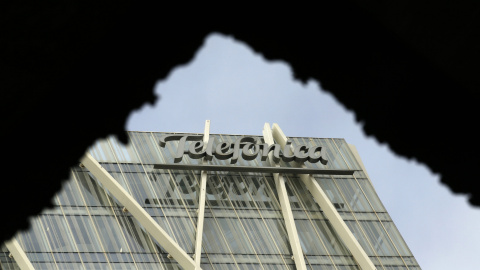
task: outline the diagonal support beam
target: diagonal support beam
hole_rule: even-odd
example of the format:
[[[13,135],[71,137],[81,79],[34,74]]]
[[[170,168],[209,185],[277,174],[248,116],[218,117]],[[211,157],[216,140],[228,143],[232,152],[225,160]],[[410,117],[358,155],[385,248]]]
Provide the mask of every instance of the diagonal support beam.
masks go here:
[[[191,270],[195,270],[195,262],[160,226],[122,186],[103,168],[100,165],[90,154],[86,153],[81,162],[95,177],[119,202],[125,206],[128,210],[146,230],[184,269]]]
[[[20,268],[22,270],[34,270],[34,268],[32,264],[23,250],[15,238],[13,238],[9,241],[5,242],[5,244],[7,248],[13,256],[14,259]]]
[[[352,254],[355,259],[363,270],[372,270],[376,269],[374,265],[368,256],[360,245],[331,202],[321,187],[315,179],[310,175],[301,174],[300,177],[302,181],[313,196],[323,211],[335,230],[343,241]]]
[[[331,202],[323,190],[314,177],[308,174],[300,174],[300,178],[313,196],[323,211],[335,230],[352,254],[353,256],[360,266],[362,270],[375,270],[376,268],[368,256],[360,245]],[[286,145],[287,139],[283,132],[277,124],[273,124],[273,136],[277,142],[283,147]]]
[[[197,225],[195,247],[195,253],[194,257],[196,269],[200,269],[201,260],[202,242],[203,231],[204,221],[205,203],[206,193],[207,171],[203,170],[201,172],[200,194],[199,199],[199,206],[197,220]],[[210,120],[206,120],[203,141],[204,145],[204,149],[205,149],[209,140]],[[202,163],[206,163],[205,159]]]
[[[283,216],[287,231],[296,267],[296,269],[301,270],[307,270],[306,266],[305,261],[299,239],[298,234],[293,216],[285,184],[285,180],[282,175],[283,174],[275,173],[273,174]],[[269,145],[275,144],[274,143],[272,132],[268,123],[265,123],[263,131],[264,141]],[[269,159],[273,167],[274,163],[272,161],[272,151],[269,154]]]

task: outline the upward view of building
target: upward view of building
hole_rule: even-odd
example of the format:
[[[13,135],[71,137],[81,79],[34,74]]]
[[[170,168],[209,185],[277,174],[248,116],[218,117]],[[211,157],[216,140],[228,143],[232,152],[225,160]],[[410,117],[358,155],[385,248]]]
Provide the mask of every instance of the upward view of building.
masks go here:
[[[287,138],[278,125],[265,125],[262,136],[209,134],[210,121],[206,121],[205,133],[195,134],[148,132],[128,132],[131,144],[123,146],[114,137],[99,142],[90,149],[78,166],[71,169],[71,178],[53,199],[55,207],[47,210],[31,221],[31,229],[17,234],[15,238],[3,244],[0,251],[0,269],[321,269],[338,270],[357,269],[416,270],[420,268],[376,193],[355,148],[343,139],[321,138]]]

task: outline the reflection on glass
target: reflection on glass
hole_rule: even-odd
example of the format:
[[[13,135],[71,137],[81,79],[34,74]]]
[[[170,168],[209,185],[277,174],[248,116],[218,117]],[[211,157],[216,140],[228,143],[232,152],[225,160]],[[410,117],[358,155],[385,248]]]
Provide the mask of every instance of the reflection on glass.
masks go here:
[[[95,178],[86,168],[72,168],[71,180],[66,183],[54,199],[55,208],[44,212],[41,216],[33,220],[30,230],[19,234],[16,238],[36,268],[70,269],[180,269],[175,260],[170,258],[160,243],[154,240],[139,223]],[[295,269],[291,248],[274,180],[272,174],[224,172],[208,172],[201,263],[203,269]],[[164,149],[158,145],[159,138],[166,133],[150,132],[128,132],[132,143],[126,146],[111,138],[97,143],[88,150],[101,165],[147,212],[189,256],[194,254],[201,177],[199,171],[155,169],[154,164],[172,163],[177,150],[178,142],[169,142]],[[328,161],[327,165],[306,162],[307,167],[334,169],[358,169],[353,176],[338,176],[314,175],[316,179],[357,240],[378,269],[420,269],[416,261],[389,216],[371,184],[343,139],[293,138],[293,145],[322,146],[322,153]],[[355,261],[313,197],[297,175],[284,175],[288,197],[308,269],[359,269]],[[14,260],[8,257],[9,251],[4,246],[0,251],[0,269],[19,269]],[[250,161],[239,159],[235,166],[272,166],[258,158]],[[211,134],[211,140],[233,143],[242,136]],[[210,164],[231,166],[230,161],[213,159]],[[192,160],[186,155],[181,162],[187,164],[200,164],[202,160]],[[295,166],[282,161],[281,166]]]

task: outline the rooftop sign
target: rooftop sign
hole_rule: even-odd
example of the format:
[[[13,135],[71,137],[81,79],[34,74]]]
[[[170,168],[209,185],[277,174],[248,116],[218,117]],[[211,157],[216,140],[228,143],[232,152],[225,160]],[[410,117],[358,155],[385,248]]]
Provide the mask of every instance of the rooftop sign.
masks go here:
[[[165,147],[167,142],[172,141],[178,141],[178,147],[174,159],[175,163],[181,162],[184,154],[188,154],[189,158],[196,159],[205,158],[208,162],[214,158],[221,160],[231,159],[231,164],[235,164],[238,160],[240,156],[245,160],[255,160],[260,154],[262,162],[266,160],[270,152],[273,152],[273,162],[278,163],[281,159],[285,162],[295,161],[301,163],[308,161],[312,163],[320,162],[325,165],[329,162],[322,157],[322,146],[316,146],[309,148],[305,145],[298,145],[294,148],[292,153],[291,141],[288,140],[283,150],[279,144],[274,144],[270,145],[261,142],[260,138],[246,136],[237,139],[233,144],[225,142],[220,142],[215,144],[215,140],[211,138],[205,147],[203,140],[203,135],[179,134],[173,134],[171,135],[165,135],[160,138],[159,143],[160,147]],[[193,141],[189,145],[187,150],[186,145],[186,141]]]

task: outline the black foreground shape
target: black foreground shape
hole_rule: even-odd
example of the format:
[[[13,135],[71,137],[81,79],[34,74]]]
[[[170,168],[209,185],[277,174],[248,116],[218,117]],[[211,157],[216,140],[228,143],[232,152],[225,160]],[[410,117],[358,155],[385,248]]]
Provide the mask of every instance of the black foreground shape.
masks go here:
[[[262,8],[258,6],[232,2],[227,6],[172,6],[124,1],[68,1],[55,3],[40,1],[23,2],[5,1],[0,4],[0,76],[2,128],[1,196],[2,216],[1,241],[8,239],[18,230],[27,228],[29,217],[50,206],[51,197],[61,188],[61,182],[69,177],[69,167],[76,164],[85,151],[96,139],[115,133],[126,144],[124,129],[126,116],[146,102],[154,102],[153,88],[155,81],[165,78],[174,67],[188,63],[209,33],[218,32],[245,42],[268,60],[285,60],[293,69],[297,80],[315,79],[349,109],[354,111],[357,121],[363,122],[365,133],[388,145],[395,153],[427,164],[454,193],[468,194],[470,205],[480,206],[480,196],[476,169],[479,163],[478,118],[480,45],[478,16],[480,9],[478,1],[387,1],[321,1],[315,5],[299,2]]]

